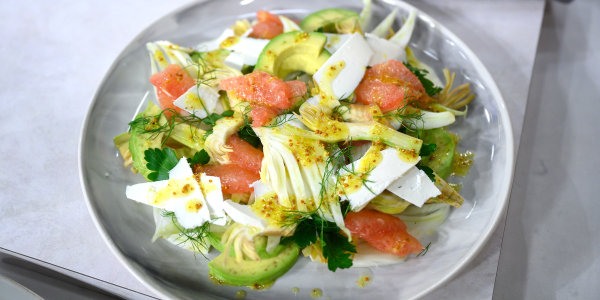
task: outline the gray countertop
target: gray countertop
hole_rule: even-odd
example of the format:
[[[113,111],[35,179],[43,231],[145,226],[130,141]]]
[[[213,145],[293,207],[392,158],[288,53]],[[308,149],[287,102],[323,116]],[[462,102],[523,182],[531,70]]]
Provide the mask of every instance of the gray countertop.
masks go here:
[[[1,47],[3,72],[0,82],[3,88],[0,93],[11,109],[0,122],[0,135],[4,142],[0,148],[0,183],[4,190],[0,203],[0,247],[8,249],[101,280],[144,293],[151,293],[121,266],[101,239],[88,214],[79,185],[77,166],[77,148],[80,126],[95,89],[112,61],[131,39],[154,20],[191,1],[154,1],[96,1],[92,2],[38,1],[34,5],[20,1],[3,1],[0,5],[0,36],[4,42]],[[412,3],[443,23],[460,37],[481,59],[497,82],[510,112],[517,148],[519,143],[544,6],[543,1],[412,1]],[[427,297],[431,299],[461,297],[471,299],[491,298],[493,289],[504,225],[501,224],[486,247],[469,266],[454,279]]]
[[[545,15],[535,65],[515,175],[494,293],[495,299],[600,299],[600,219],[596,214],[600,209],[600,202],[596,188],[600,182],[600,118],[596,116],[600,105],[600,1],[574,1],[570,3],[550,2]]]

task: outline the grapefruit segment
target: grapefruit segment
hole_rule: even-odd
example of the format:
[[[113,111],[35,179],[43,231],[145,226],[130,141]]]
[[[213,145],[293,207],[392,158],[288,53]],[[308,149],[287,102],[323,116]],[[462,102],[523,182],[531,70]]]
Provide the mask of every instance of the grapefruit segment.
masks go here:
[[[199,164],[194,167],[194,174],[205,173],[210,176],[215,176],[220,178],[221,182],[221,189],[224,194],[237,194],[241,193],[252,192],[253,188],[249,185],[261,178],[258,173],[241,168],[239,165],[232,164],[218,165],[201,165]]]
[[[257,13],[257,18],[258,22],[253,26],[249,37],[263,39],[271,39],[280,34],[285,30],[281,21],[278,16],[263,10],[259,10]]]
[[[229,159],[232,164],[236,164],[242,168],[254,172],[258,174],[260,172],[263,156],[264,156],[262,151],[254,147],[244,140],[240,138],[237,134],[232,134],[227,140],[227,145],[232,147],[233,151],[228,154]]]
[[[194,79],[188,75],[182,67],[176,64],[169,64],[163,71],[155,73],[150,77],[149,81],[156,87],[158,100],[161,108],[163,109],[172,109],[178,113],[182,111],[180,108],[175,106],[173,102],[182,95],[195,84]],[[168,110],[165,114],[168,117],[172,115]]]
[[[355,91],[357,102],[365,105],[372,104],[377,104],[384,113],[391,111],[408,104],[413,101],[424,103],[428,102],[428,97],[423,97],[425,90],[418,78],[401,62],[396,60],[390,60],[376,65],[366,71],[365,75]]]
[[[349,212],[346,216],[344,221],[346,226],[350,231],[352,235],[363,239],[373,247],[379,251],[388,253],[402,257],[412,253],[416,254],[422,251],[423,247],[421,243],[407,232],[406,226],[402,220],[391,215],[368,209],[364,209],[358,212]]]

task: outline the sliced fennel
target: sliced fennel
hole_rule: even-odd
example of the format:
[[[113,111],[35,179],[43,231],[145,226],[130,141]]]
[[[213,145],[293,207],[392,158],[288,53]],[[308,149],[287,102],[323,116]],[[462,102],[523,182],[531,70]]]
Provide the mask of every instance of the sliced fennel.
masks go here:
[[[362,31],[365,32],[369,26],[371,22],[372,18],[372,0],[363,0],[363,8],[359,15],[359,24]]]
[[[450,210],[449,206],[445,204],[427,204],[420,208],[411,206],[402,213],[396,216],[404,221],[407,226],[407,229],[410,234],[418,239],[422,239],[431,234],[446,220]]]
[[[410,39],[414,30],[416,15],[416,11],[411,10],[408,17],[405,21],[402,26],[397,33],[392,36],[389,40],[404,48],[407,46]]]
[[[459,207],[463,204],[464,200],[462,196],[449,184],[439,176],[434,173],[435,179],[435,186],[440,190],[441,194],[436,197],[429,199],[426,203],[441,203],[450,205],[455,207]]]
[[[396,8],[389,14],[383,19],[371,33],[372,34],[378,37],[382,38],[389,34],[397,13],[398,13],[398,9]]]
[[[418,155],[422,144],[421,140],[407,135],[374,121],[357,123],[340,122],[332,119],[324,113],[317,107],[312,105],[303,105],[300,110],[300,120],[313,131],[304,130],[284,124],[283,128],[288,134],[301,136],[331,143],[353,140],[360,140],[381,141],[387,145],[401,149],[407,154],[411,154]]]
[[[254,129],[262,142],[264,155],[261,172],[261,181],[270,186],[276,194],[280,205],[298,211],[307,212],[316,210],[319,215],[328,221],[335,222],[340,228],[344,229],[343,217],[339,202],[336,198],[330,197],[331,191],[327,191],[325,187],[333,185],[329,181],[333,180],[326,172],[329,154],[318,140],[286,134],[278,128],[259,127]]]

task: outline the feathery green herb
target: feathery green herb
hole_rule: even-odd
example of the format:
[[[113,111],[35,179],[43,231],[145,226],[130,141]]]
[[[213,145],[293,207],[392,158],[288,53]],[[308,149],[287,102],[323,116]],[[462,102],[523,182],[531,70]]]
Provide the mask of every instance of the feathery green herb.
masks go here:
[[[175,126],[185,123],[191,126],[200,126],[202,123],[210,126],[215,126],[216,122],[217,121],[222,118],[231,116],[235,113],[231,110],[224,111],[222,114],[213,113],[204,118],[201,118],[195,115],[189,115],[185,116],[181,115],[172,109],[163,109],[158,115],[152,116],[143,116],[135,119],[129,123],[130,128],[140,128],[143,133],[153,133],[157,135],[164,132],[166,135],[162,143],[162,146],[170,136]],[[164,124],[159,124],[158,120],[167,112],[171,112],[171,117],[167,118],[167,122]]]
[[[177,229],[180,233],[179,234],[180,240],[179,245],[188,242],[194,251],[202,254],[206,258],[203,252],[210,246],[210,242],[208,240],[208,236],[210,229],[210,223],[206,222],[202,225],[191,229],[187,229],[180,225],[178,221],[174,212],[164,210],[160,213],[164,217],[170,217],[173,224]]]
[[[292,113],[288,111],[284,111],[267,124],[262,126],[264,127],[271,128],[279,127],[293,120],[295,117]]]
[[[417,257],[422,256],[424,256],[428,251],[430,247],[431,243],[430,241],[425,248],[419,253],[416,255]]]

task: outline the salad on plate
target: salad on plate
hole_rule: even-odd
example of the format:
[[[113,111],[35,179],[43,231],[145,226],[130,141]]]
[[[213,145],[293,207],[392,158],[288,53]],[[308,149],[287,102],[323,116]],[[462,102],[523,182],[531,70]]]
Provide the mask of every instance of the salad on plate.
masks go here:
[[[260,10],[254,20],[238,20],[217,38],[189,48],[166,41],[147,43],[152,74],[140,74],[149,77],[156,97],[130,122],[128,131],[114,138],[114,143],[124,160],[124,166],[143,176],[147,182],[126,186],[127,198],[153,207],[156,228],[153,240],[163,239],[175,245],[206,256],[211,251],[221,252],[208,262],[210,277],[221,283],[240,286],[267,287],[293,267],[301,254],[331,270],[397,263],[424,255],[431,245],[430,236],[444,221],[453,208],[461,207],[460,186],[446,181],[449,176],[465,176],[471,163],[471,154],[458,152],[459,137],[446,129],[459,117],[467,117],[467,105],[474,97],[467,83],[454,88],[455,74],[443,69],[444,83],[437,77],[438,71],[419,61],[409,46],[417,15],[415,11],[409,12],[399,28],[393,28],[398,11],[394,10],[378,24],[372,24],[371,2],[367,0],[361,13],[339,8],[319,10],[300,20]]]

